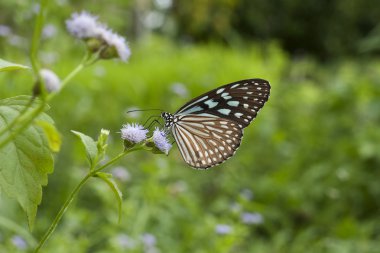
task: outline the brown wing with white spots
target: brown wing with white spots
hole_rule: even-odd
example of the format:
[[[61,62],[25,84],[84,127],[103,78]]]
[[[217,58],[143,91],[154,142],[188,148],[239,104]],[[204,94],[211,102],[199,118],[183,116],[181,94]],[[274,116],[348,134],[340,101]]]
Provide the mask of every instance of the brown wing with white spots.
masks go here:
[[[172,127],[172,132],[183,158],[186,163],[195,168],[201,169],[205,169],[222,163],[234,155],[234,154],[240,145],[243,134],[243,129],[239,127],[237,123],[227,119],[216,117],[212,117],[197,115],[195,116],[187,115],[185,116],[178,116],[178,120]]]
[[[248,126],[268,99],[270,94],[270,85],[268,81],[255,78],[257,79],[247,79],[228,84],[215,89],[193,99],[180,108],[175,114],[178,115],[186,115],[193,114],[207,116],[216,116],[221,118],[225,118],[238,123],[241,128]]]

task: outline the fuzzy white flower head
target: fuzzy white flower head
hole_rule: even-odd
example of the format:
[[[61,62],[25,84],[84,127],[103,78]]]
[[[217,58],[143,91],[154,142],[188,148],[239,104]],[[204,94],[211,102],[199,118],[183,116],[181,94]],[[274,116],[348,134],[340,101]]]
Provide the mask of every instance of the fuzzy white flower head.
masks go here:
[[[73,13],[70,20],[66,20],[66,26],[68,31],[75,37],[80,39],[84,39],[94,37],[96,37],[98,33],[98,30],[103,26],[97,22],[98,17],[94,16],[89,13],[85,11],[80,12],[82,13]]]
[[[146,139],[147,134],[149,131],[142,126],[138,124],[125,124],[127,125],[123,125],[123,127],[121,130],[121,138],[125,140],[127,140],[133,143],[138,143]]]
[[[127,61],[129,58],[131,54],[131,52],[128,46],[127,45],[125,38],[113,32],[109,29],[107,29],[104,27],[100,29],[98,29],[98,33],[99,35],[105,42],[109,47],[114,49],[117,53],[118,57],[123,61]]]
[[[156,127],[156,128],[153,134],[153,141],[158,149],[163,152],[167,155],[172,146],[169,142],[166,135],[164,131],[160,130]]]
[[[131,52],[126,42],[125,38],[115,33],[104,24],[99,22],[98,21],[98,17],[92,15],[87,12],[83,11],[80,13],[76,13],[72,14],[71,19],[67,20],[66,23],[67,29],[74,37],[85,40],[88,47],[92,52],[96,52],[100,50],[100,58],[105,59],[115,58],[119,58],[123,61],[127,61],[131,54]]]
[[[58,91],[60,89],[61,85],[60,79],[58,77],[54,72],[48,69],[41,69],[40,71],[40,75],[43,80],[46,89],[49,93]]]

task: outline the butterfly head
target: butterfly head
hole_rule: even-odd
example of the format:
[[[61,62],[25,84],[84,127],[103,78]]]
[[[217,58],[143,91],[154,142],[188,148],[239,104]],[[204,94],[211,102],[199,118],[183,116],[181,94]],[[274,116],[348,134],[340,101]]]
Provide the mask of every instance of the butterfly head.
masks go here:
[[[167,127],[167,128],[172,126],[174,121],[174,117],[173,114],[167,112],[163,112],[161,115],[162,119],[163,118],[165,122],[165,127]]]

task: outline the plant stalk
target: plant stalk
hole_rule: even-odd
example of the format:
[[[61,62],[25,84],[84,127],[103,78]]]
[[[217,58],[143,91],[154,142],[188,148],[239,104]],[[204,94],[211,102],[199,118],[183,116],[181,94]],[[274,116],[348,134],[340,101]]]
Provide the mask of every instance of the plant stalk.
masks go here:
[[[85,183],[98,172],[104,169],[114,163],[127,154],[132,152],[135,151],[142,149],[142,145],[139,145],[135,147],[128,150],[126,150],[115,157],[97,169],[89,172],[79,183],[74,189],[71,193],[68,198],[63,205],[50,226],[38,244],[34,251],[34,253],[38,253],[39,251],[50,237],[55,230],[58,224],[74,198]]]

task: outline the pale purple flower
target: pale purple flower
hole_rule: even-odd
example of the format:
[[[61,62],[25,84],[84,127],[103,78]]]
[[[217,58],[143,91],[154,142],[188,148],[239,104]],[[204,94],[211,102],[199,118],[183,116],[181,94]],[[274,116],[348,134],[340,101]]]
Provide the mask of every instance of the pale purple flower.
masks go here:
[[[116,236],[115,240],[116,242],[121,248],[126,249],[132,249],[136,248],[136,241],[126,234],[120,234]]]
[[[112,169],[111,172],[115,178],[119,179],[121,182],[125,182],[130,180],[131,178],[131,176],[127,169],[123,167],[119,166]]]
[[[240,212],[242,208],[242,207],[239,203],[235,202],[231,204],[230,207],[231,211],[235,213],[240,213]]]
[[[49,52],[43,51],[39,53],[40,57],[42,61],[45,65],[51,65],[58,61],[60,55],[56,52]]]
[[[168,154],[168,153],[172,146],[169,142],[168,140],[165,132],[157,128],[156,128],[153,134],[153,141],[158,149],[166,154]]]
[[[253,192],[250,189],[246,188],[244,189],[240,192],[240,194],[244,199],[248,200],[252,200],[254,196]]]
[[[181,83],[177,83],[179,82],[172,84],[171,89],[175,94],[181,96],[179,97],[184,97],[184,98],[188,96],[189,93],[185,85]]]
[[[66,26],[68,31],[75,37],[80,39],[84,39],[88,38],[97,37],[98,33],[98,31],[102,26],[102,25],[98,23],[97,19],[99,18],[85,11],[80,12],[82,13],[73,13],[70,20],[66,20]]]
[[[145,17],[143,21],[144,25],[148,28],[153,30],[154,29],[161,28],[159,27],[163,26],[165,20],[165,16],[161,13],[157,11],[150,11]]]
[[[52,92],[58,91],[60,89],[61,85],[60,79],[58,77],[54,72],[48,69],[41,69],[40,71],[40,75],[43,80],[46,89],[49,93]]]
[[[127,125],[123,125],[123,127],[121,130],[121,138],[125,140],[127,140],[133,143],[138,143],[146,139],[147,135],[147,134],[149,131],[142,126],[138,124],[125,124]]]
[[[264,220],[263,216],[259,213],[243,212],[241,215],[241,219],[242,223],[247,224],[261,224],[265,221]]]
[[[48,24],[44,26],[42,31],[42,35],[45,39],[50,38],[56,35],[57,31],[57,29],[55,25],[51,24]]]
[[[156,244],[156,237],[152,234],[148,233],[144,233],[141,237],[141,239],[145,247],[154,247]]]
[[[18,249],[25,250],[27,247],[28,246],[26,241],[20,236],[16,235],[11,238],[12,244],[18,248]]]
[[[231,234],[233,230],[234,229],[230,226],[226,224],[217,224],[215,228],[215,232],[218,234],[223,235]]]
[[[127,45],[125,38],[115,33],[108,29],[104,28],[98,30],[100,36],[106,43],[110,48],[114,47],[116,50],[120,59],[123,61],[127,61],[131,54],[131,52],[128,46]]]
[[[18,47],[22,47],[25,45],[25,41],[26,42],[24,38],[20,36],[12,34],[11,33],[8,37],[8,42],[13,46]]]
[[[97,39],[101,41],[101,43],[105,43],[107,47],[103,48],[102,52],[106,51],[108,47],[109,48],[114,48],[117,54],[118,59],[119,58],[123,61],[127,61],[131,54],[131,52],[126,42],[125,38],[114,32],[108,28],[105,24],[98,22],[98,17],[92,15],[87,12],[83,11],[80,13],[76,13],[72,14],[71,19],[66,21],[67,30],[75,37],[79,39],[86,39],[93,38]],[[116,55],[112,55],[106,58],[111,58],[116,57]]]
[[[156,6],[161,9],[169,9],[172,5],[172,3],[173,5],[172,0],[156,0],[154,1]]]
[[[11,33],[12,32],[10,27],[9,27],[5,25],[0,25],[0,36],[5,37],[9,36]]]

